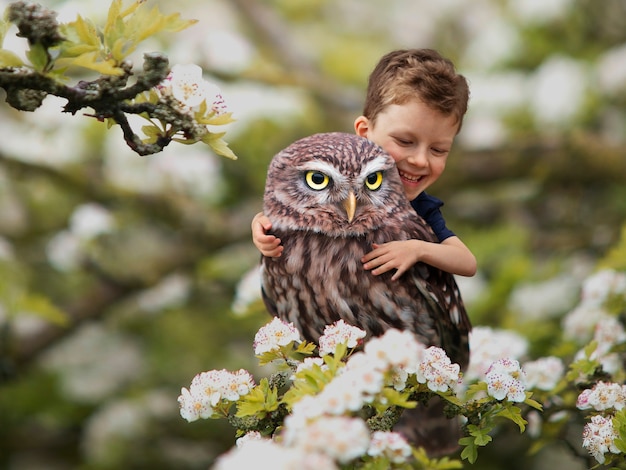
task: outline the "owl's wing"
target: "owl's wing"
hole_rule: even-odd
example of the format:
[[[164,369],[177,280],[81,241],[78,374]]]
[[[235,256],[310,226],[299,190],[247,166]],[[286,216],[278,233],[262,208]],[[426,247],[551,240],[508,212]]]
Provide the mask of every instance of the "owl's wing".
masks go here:
[[[415,266],[411,273],[412,281],[428,304],[432,314],[436,316],[436,321],[434,322],[437,326],[442,348],[446,351],[452,361],[460,364],[461,368],[465,369],[469,362],[469,333],[471,329],[471,324],[468,316],[458,287],[452,275],[426,265],[421,264]]]
[[[261,276],[261,291],[262,299],[269,313],[273,316],[278,316],[278,313],[275,299],[271,294],[274,290],[274,286],[271,285],[272,281],[269,277],[265,275],[266,267],[268,260],[266,257],[262,256],[260,266]]]

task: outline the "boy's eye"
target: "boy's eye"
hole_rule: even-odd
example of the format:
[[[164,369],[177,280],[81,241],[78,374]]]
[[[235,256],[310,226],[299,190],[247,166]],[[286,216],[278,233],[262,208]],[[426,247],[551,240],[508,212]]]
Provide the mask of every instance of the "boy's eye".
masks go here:
[[[331,179],[328,176],[321,172],[313,170],[310,170],[305,173],[305,181],[308,186],[312,189],[317,190],[321,190],[327,187]]]
[[[367,176],[365,180],[365,184],[367,188],[373,191],[378,189],[381,187],[383,180],[383,171],[377,171],[372,173]]]

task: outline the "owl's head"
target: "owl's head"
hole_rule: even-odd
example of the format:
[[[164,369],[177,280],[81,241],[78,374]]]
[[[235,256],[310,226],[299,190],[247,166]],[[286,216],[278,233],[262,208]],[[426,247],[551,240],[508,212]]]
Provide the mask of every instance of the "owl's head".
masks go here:
[[[266,181],[264,201],[264,213],[271,219],[274,229],[285,230],[314,231],[334,237],[350,237],[363,235],[382,226],[394,212],[407,210],[408,204],[393,158],[380,147],[365,138],[352,134],[335,132],[317,134],[298,140],[277,154],[270,163]]]

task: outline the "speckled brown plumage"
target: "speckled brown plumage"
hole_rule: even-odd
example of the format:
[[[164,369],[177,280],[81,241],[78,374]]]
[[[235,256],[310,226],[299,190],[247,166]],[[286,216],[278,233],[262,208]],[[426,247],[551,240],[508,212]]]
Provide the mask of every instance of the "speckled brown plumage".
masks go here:
[[[263,298],[270,313],[293,323],[308,340],[316,342],[326,326],[340,319],[366,330],[369,336],[378,336],[390,327],[413,331],[424,344],[444,347],[451,359],[465,368],[469,359],[468,340],[470,325],[458,288],[452,275],[419,263],[397,280],[391,281],[391,272],[376,277],[362,268],[361,257],[372,249],[373,243],[410,239],[436,240],[432,230],[414,211],[406,199],[393,159],[378,146],[359,136],[342,133],[315,134],[297,141],[276,155],[269,166],[264,199],[264,212],[272,222],[272,232],[282,240],[284,251],[282,257],[262,259]],[[328,176],[328,185],[321,189],[312,189],[306,182],[307,172],[315,172]],[[352,190],[357,202],[354,218],[349,222],[344,203]],[[366,183],[369,176],[375,182],[377,172],[381,172],[383,182],[375,189],[369,189]]]

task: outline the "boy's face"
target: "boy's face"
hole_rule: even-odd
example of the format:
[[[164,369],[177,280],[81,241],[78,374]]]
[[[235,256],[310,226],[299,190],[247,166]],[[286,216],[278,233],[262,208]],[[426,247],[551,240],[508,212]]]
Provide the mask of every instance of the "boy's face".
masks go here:
[[[386,107],[378,116],[374,124],[362,115],[354,123],[357,134],[367,138],[380,146],[394,158],[408,199],[412,200],[437,180],[444,170],[448,156],[458,129],[458,124],[453,116],[446,116],[417,100],[413,100],[401,105],[392,104]]]

